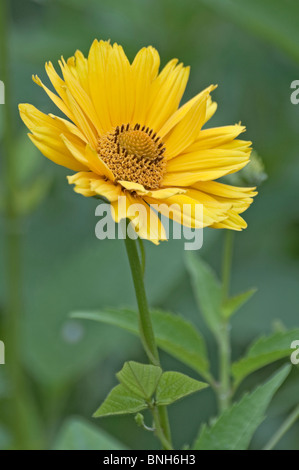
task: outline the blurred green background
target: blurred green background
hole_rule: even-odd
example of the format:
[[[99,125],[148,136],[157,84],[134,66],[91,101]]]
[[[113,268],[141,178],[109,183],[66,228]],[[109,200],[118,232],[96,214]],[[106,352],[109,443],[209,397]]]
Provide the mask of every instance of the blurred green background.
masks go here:
[[[96,201],[76,195],[66,181],[68,171],[49,162],[35,150],[26,135],[26,130],[18,115],[17,104],[28,101],[47,113],[56,111],[45,93],[31,81],[31,74],[37,74],[46,81],[44,62],[50,60],[55,64],[62,54],[66,59],[79,49],[86,54],[94,38],[120,42],[131,60],[142,46],[151,44],[159,50],[162,65],[175,56],[191,67],[191,74],[184,101],[213,82],[219,85],[212,95],[220,107],[210,124],[214,126],[232,124],[240,121],[248,127],[246,135],[264,161],[268,179],[260,188],[258,197],[246,214],[249,229],[236,235],[232,287],[233,293],[257,286],[258,292],[233,321],[233,357],[241,354],[256,335],[268,333],[277,319],[287,327],[298,326],[299,268],[299,212],[298,208],[299,154],[299,107],[290,103],[291,82],[299,78],[299,31],[297,23],[299,5],[296,0],[125,0],[10,0],[9,42],[11,89],[13,104],[14,149],[18,157],[18,179],[30,185],[35,177],[35,193],[40,197],[45,189],[42,202],[21,221],[23,311],[18,326],[21,360],[30,378],[30,394],[40,420],[31,424],[39,438],[35,447],[54,448],[65,420],[73,416],[81,416],[105,430],[131,448],[155,448],[156,440],[136,426],[132,417],[111,418],[95,421],[90,417],[116,381],[115,374],[126,360],[146,361],[138,339],[118,330],[103,325],[69,319],[70,311],[108,306],[135,305],[133,289],[123,243],[117,240],[99,241],[94,235]],[[194,321],[205,334],[209,343],[211,358],[215,357],[213,345],[198,313],[185,267],[183,244],[179,241],[170,241],[155,247],[146,242],[147,261],[146,282],[150,304],[179,313]],[[170,407],[170,416],[177,448],[193,440],[201,423],[207,421],[216,412],[216,403],[210,391],[206,390]],[[268,417],[255,436],[251,448],[262,447],[288,411],[298,402],[299,390],[298,372],[293,371],[271,406]],[[8,424],[14,409],[5,366],[0,367],[0,448],[10,447],[14,439]],[[201,255],[219,271],[224,232],[206,229]],[[4,222],[1,218],[0,300],[3,309],[5,303]],[[281,441],[278,449],[299,449],[299,427],[298,423]],[[194,373],[164,354],[162,360],[164,367]],[[244,384],[247,388],[269,374],[269,368],[253,376]],[[0,140],[4,119],[1,114]]]

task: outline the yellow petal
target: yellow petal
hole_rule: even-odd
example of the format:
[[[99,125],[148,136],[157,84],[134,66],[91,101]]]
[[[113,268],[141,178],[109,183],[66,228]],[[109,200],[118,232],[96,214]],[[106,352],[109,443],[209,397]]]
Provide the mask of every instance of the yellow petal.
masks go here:
[[[219,148],[211,149],[200,150],[182,155],[173,159],[168,162],[167,167],[167,172],[194,171],[198,171],[202,169],[211,169],[222,167],[229,167],[238,164],[247,163],[250,156],[250,151],[234,150]]]
[[[226,126],[201,130],[198,139],[188,148],[188,152],[193,152],[197,150],[210,149],[223,146],[228,144],[238,137],[242,133],[246,131],[246,127],[237,124],[230,126]]]
[[[97,134],[95,128],[92,123],[85,114],[80,107],[76,101],[73,97],[71,93],[67,87],[66,93],[70,109],[74,117],[74,121],[78,126],[87,139],[90,144],[96,149],[98,143],[98,139]]]
[[[48,144],[47,140],[41,138],[36,135],[28,134],[29,137],[34,144],[42,153],[42,154],[55,163],[75,171],[85,170],[86,166],[83,165],[79,162],[74,159],[71,153],[67,151],[66,147],[61,148],[57,141],[57,146],[56,148]]]
[[[155,212],[151,210],[149,206],[145,203],[143,199],[139,197],[133,197],[128,193],[126,193],[125,197],[121,198],[123,203],[119,204],[119,201],[110,203],[113,208],[112,215],[115,221],[118,222],[123,219],[129,218],[133,227],[140,237],[149,240],[155,244],[159,244],[159,241],[167,239],[164,228],[161,222]]]
[[[100,41],[95,40],[90,49],[88,57],[89,83],[89,88],[92,100],[98,116],[102,128],[104,132],[108,132],[112,126],[109,110],[109,97],[106,80],[106,69],[108,56],[112,48],[109,42],[105,41]]]
[[[176,126],[186,115],[195,104],[203,97],[208,93],[212,92],[217,86],[212,85],[207,88],[198,94],[178,109],[168,120],[158,132],[161,137],[162,138],[172,130],[174,126]],[[205,115],[204,121],[206,121],[206,117]],[[210,96],[207,100],[210,101]],[[197,130],[200,131],[200,129]]]
[[[125,181],[118,181],[118,183],[128,190],[133,191],[137,193],[137,195],[142,196],[146,195],[150,197],[153,197],[161,199],[167,198],[176,194],[182,194],[186,192],[186,190],[181,188],[165,188],[154,190],[149,190],[145,189],[143,185],[138,183],[131,182]]]
[[[67,63],[74,77],[79,81],[81,86],[88,95],[90,96],[89,84],[88,75],[88,62],[86,58],[84,56],[81,51],[77,50],[75,53],[74,57],[69,58],[67,62]]]
[[[214,228],[224,229],[222,228],[229,229],[239,231],[246,228],[247,224],[242,217],[238,215],[235,211],[231,210],[233,211],[228,211],[228,217],[222,221],[216,223],[211,226]]]
[[[227,211],[226,218],[221,221],[216,222],[211,226],[214,228],[229,228],[235,230],[241,230],[247,227],[246,223],[239,214],[245,211],[249,207],[253,200],[253,196],[256,196],[255,188],[243,188],[235,187],[212,181],[207,182],[198,183],[195,189],[188,190],[188,194],[200,201],[204,200],[206,205],[209,205],[210,209],[214,207],[226,207]]]
[[[64,114],[68,117],[73,121],[74,121],[74,117],[72,113],[70,111],[68,107],[62,99],[60,98],[54,93],[47,88],[39,78],[36,74],[35,76],[32,76],[33,81],[41,87],[42,87],[47,94],[53,102],[62,112]]]
[[[115,126],[128,123],[131,119],[133,106],[131,75],[131,69],[130,64],[124,52],[122,47],[115,43],[109,52],[107,59],[105,76],[106,80],[106,88],[108,95],[109,112],[112,126]]]
[[[193,228],[202,228],[224,219],[226,216],[227,209],[230,205],[219,207],[209,204],[207,204],[203,201],[200,202],[193,197],[192,198],[187,191],[187,194],[178,195],[162,200],[146,197],[143,199],[150,204],[160,213],[166,217],[171,219],[180,224]]]
[[[65,146],[65,147],[73,156],[77,161],[84,165],[86,166],[84,167],[90,168],[90,166],[85,154],[86,152],[86,145],[78,146],[75,142],[70,140],[63,134],[61,134],[60,137]]]
[[[205,182],[201,182],[195,185],[195,188],[207,193],[212,194],[219,197],[229,199],[234,199],[251,198],[255,196],[257,192],[255,187],[237,187],[229,185],[214,181],[207,181]]]
[[[88,162],[89,167],[96,173],[100,175],[102,175],[108,178],[109,180],[114,181],[114,176],[110,169],[108,167],[103,161],[97,153],[97,152],[92,149],[89,145],[87,145],[85,151],[85,155]]]
[[[86,169],[86,166],[81,162],[76,161],[70,152],[66,149],[61,140],[60,135],[64,131],[68,138],[79,146],[84,146],[84,142],[73,133],[73,128],[66,125],[66,121],[61,121],[57,120],[52,117],[41,112],[31,105],[27,104],[20,104],[19,107],[20,115],[25,124],[33,134],[29,136],[33,142],[46,157],[58,164],[74,170],[81,170]]]
[[[47,115],[49,116],[53,119],[58,123],[62,123],[64,127],[63,130],[64,132],[66,128],[72,135],[79,137],[79,139],[86,143],[87,143],[87,139],[86,138],[83,134],[78,128],[77,126],[76,126],[72,123],[58,116],[52,114]]]
[[[101,177],[90,171],[82,171],[74,174],[70,176],[67,176],[67,181],[68,179],[69,184],[75,184],[79,182],[83,185],[84,188],[89,187],[91,178],[96,179],[100,179]]]
[[[67,177],[69,184],[75,184],[75,191],[80,193],[84,189],[84,195],[87,196],[89,191],[91,196],[98,195],[104,197],[110,201],[116,201],[122,193],[120,186],[107,181],[102,177],[90,171],[91,172],[80,172],[73,175]]]
[[[88,143],[84,148],[85,149],[79,148],[73,143],[68,140],[64,135],[61,135],[61,138],[67,148],[78,161],[84,162],[86,166],[96,174],[100,176],[104,176],[112,181],[114,180],[113,174],[107,166],[102,160],[95,150],[94,151]]]
[[[193,185],[198,181],[206,181],[218,178],[227,174],[235,172],[242,168],[248,163],[251,151],[250,142],[238,140],[232,140],[219,147],[208,149],[199,149],[192,152],[185,153],[167,162],[167,173],[164,179],[164,185],[179,186]],[[197,147],[194,143],[188,150]]]
[[[71,176],[67,176],[67,177],[69,184],[74,184],[75,186],[74,191],[86,197],[91,197],[96,195],[95,191],[91,190],[90,185],[90,180],[93,176],[93,175],[92,172],[79,172]],[[95,178],[97,176],[95,175],[94,175]]]
[[[147,193],[147,191],[142,184],[137,183],[128,181],[123,181],[119,180],[118,183],[124,187],[126,189],[132,191],[137,191],[142,194]]]
[[[97,131],[98,134],[100,134],[102,130],[101,125],[98,118],[92,102],[90,98],[84,89],[81,85],[79,80],[75,78],[73,74],[63,58],[59,63],[62,71],[66,86],[74,99],[81,109],[82,113],[90,120]]]
[[[238,163],[234,165],[224,166],[212,169],[204,169],[197,171],[191,171],[171,172],[167,173],[162,183],[166,186],[190,186],[195,184],[200,181],[208,181],[212,180],[217,179],[227,174],[233,173],[243,168],[249,161],[246,161],[242,163]]]
[[[177,188],[171,187],[169,188],[164,188],[156,190],[147,191],[147,196],[159,199],[166,199],[177,194],[182,194],[186,192],[186,190],[182,188]]]
[[[209,97],[208,100],[207,105],[207,109],[206,114],[205,123],[209,121],[215,113],[217,109],[217,103],[212,101],[211,97]]]
[[[166,146],[166,151],[165,155],[168,160],[180,154],[181,153],[194,142],[204,122],[206,114],[207,97],[209,92],[208,91],[203,95],[199,96],[198,98],[178,124],[174,126],[170,133],[163,138]]]
[[[90,180],[90,186],[91,190],[95,191],[97,195],[103,196],[104,197],[110,201],[110,202],[117,201],[119,197],[123,195],[121,188],[118,184],[115,184],[108,180],[106,180],[102,178],[98,179],[96,179]]]

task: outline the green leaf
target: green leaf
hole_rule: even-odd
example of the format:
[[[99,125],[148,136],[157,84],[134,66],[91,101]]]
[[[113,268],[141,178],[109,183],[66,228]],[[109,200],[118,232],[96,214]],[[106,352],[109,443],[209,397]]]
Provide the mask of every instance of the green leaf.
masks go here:
[[[288,356],[292,353],[291,342],[299,338],[299,329],[294,329],[289,331],[283,331],[277,332],[267,337],[263,337],[254,342],[247,351],[246,356],[232,365],[232,371],[235,381],[235,386],[238,386],[244,378],[253,372],[271,363]]]
[[[209,369],[209,364],[204,340],[194,325],[189,322],[180,316],[160,311],[152,311],[151,313],[156,340],[159,347],[174,357],[190,367],[200,374],[205,376]],[[126,330],[136,335],[139,335],[138,324],[138,312],[127,309],[117,310],[111,309],[107,309],[102,311],[86,312],[74,312],[71,316],[75,318],[94,320],[117,326]]]
[[[201,3],[206,5],[218,14],[221,13],[238,24],[246,28],[255,34],[278,46],[298,62],[299,60],[299,34],[297,20],[299,13],[299,5],[297,0],[289,0],[283,8],[281,0],[252,0],[248,1],[232,0],[200,0]]]
[[[222,322],[222,312],[221,308],[222,302],[222,295],[221,286],[210,266],[204,262],[201,258],[197,256],[193,253],[189,252],[186,257],[187,267],[191,277],[194,293],[198,303],[201,312],[207,325],[217,338],[221,336]]]
[[[209,385],[191,378],[184,374],[177,372],[165,372],[160,379],[157,389],[156,394],[156,405],[168,405],[182,398],[207,387]]]
[[[121,384],[113,388],[103,403],[94,414],[93,417],[97,418],[102,417],[113,415],[136,413],[142,410],[147,408],[147,404],[143,398],[142,400],[139,396],[135,395],[129,390]]]
[[[273,396],[284,381],[290,370],[291,366],[287,365],[280,369],[269,381],[255,389],[251,394],[247,394],[237,403],[222,413],[218,419],[210,427],[204,425],[194,446],[195,450],[247,450],[254,433],[263,420],[265,412]]]
[[[118,373],[116,375],[121,384],[122,384],[129,390],[134,394],[138,396],[147,400],[151,398],[155,391],[160,378],[162,374],[162,369],[157,366],[146,364],[142,364],[135,362],[131,361],[125,363],[121,371]]]
[[[223,315],[226,319],[230,317],[250,299],[256,291],[257,289],[254,288],[242,293],[228,299],[223,303],[222,308]]]
[[[84,319],[91,320],[119,327],[134,334],[138,334],[138,314],[136,311],[129,309],[118,309],[106,308],[105,310],[87,311],[76,311],[71,313],[70,316],[71,318]]]
[[[191,276],[194,293],[198,303],[201,312],[207,325],[210,329],[217,337],[221,337],[223,326],[223,320],[227,319],[239,309],[243,304],[247,302],[256,291],[256,289],[252,289],[230,298],[223,302],[221,285],[215,274],[208,264],[204,262],[201,258],[192,253],[187,253],[187,267]]]
[[[70,418],[63,424],[62,428],[58,434],[58,436],[54,445],[54,450],[127,450],[126,446],[99,428],[85,420],[80,418]]]

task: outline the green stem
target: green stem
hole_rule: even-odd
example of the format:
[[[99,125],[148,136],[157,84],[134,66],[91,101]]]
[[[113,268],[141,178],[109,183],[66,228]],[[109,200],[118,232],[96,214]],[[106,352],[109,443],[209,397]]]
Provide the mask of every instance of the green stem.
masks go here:
[[[136,241],[131,239],[126,235],[125,242],[126,248],[131,270],[136,296],[139,312],[139,327],[142,343],[151,363],[155,365],[160,365],[158,350],[156,344],[149,310],[144,286],[142,269],[140,264]]]
[[[286,433],[291,427],[299,418],[299,404],[283,423],[276,433],[272,437],[267,444],[263,449],[264,450],[272,450],[280,440]]]
[[[7,0],[0,0],[0,36],[1,78],[5,85],[5,103],[3,107],[4,121],[3,162],[5,189],[5,263],[6,285],[6,296],[4,330],[4,339],[6,347],[6,361],[12,389],[11,426],[13,430],[15,439],[15,445],[17,449],[40,448],[41,433],[37,430],[32,437],[33,426],[37,423],[37,414],[33,411],[34,405],[28,386],[22,364],[20,346],[21,348],[21,338],[22,288],[21,261],[21,224],[18,212],[17,193],[18,189],[17,166],[17,159],[13,148],[15,137],[13,122],[13,105],[11,97],[11,80],[9,70],[8,36],[9,10]]]
[[[140,251],[141,266],[143,277],[145,273],[145,262],[146,264],[145,252],[144,245],[142,240],[139,236],[138,239]]]
[[[153,412],[152,413],[155,425],[155,433],[156,435],[159,439],[162,444],[164,449],[167,450],[172,450],[173,448],[171,443],[165,435],[163,427],[161,425],[161,420],[159,408],[155,407],[151,410]]]
[[[136,241],[131,239],[126,234],[125,243],[128,257],[132,275],[135,290],[139,313],[139,328],[141,340],[145,350],[151,363],[154,365],[160,366],[160,362],[158,350],[155,339],[152,323],[147,301],[144,284],[142,268],[140,263]],[[155,426],[157,430],[157,435],[165,449],[165,441],[169,442],[167,448],[171,448],[171,437],[168,416],[166,407],[159,407],[157,413],[154,414]],[[161,431],[163,435],[163,440],[161,437]]]
[[[223,322],[221,335],[218,339],[219,353],[220,381],[220,385],[218,395],[219,407],[221,412],[228,408],[230,404],[231,394],[231,386],[230,367],[231,355],[230,332],[230,326],[228,321],[224,319]],[[223,254],[222,271],[222,301],[225,302],[229,295],[233,248],[233,231],[227,230],[225,234],[225,238]]]

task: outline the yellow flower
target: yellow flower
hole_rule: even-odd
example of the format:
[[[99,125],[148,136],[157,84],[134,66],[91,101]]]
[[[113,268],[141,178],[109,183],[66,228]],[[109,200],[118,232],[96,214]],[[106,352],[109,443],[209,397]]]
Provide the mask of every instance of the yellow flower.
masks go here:
[[[46,115],[29,104],[21,104],[19,108],[22,119],[31,132],[29,136],[32,141],[48,159],[77,172],[68,178],[69,182],[75,185],[75,191],[85,196],[101,196],[109,200],[114,209],[114,217],[117,222],[126,216],[130,206],[134,203],[142,204],[147,210],[132,221],[140,236],[156,242],[166,237],[161,222],[156,221],[156,233],[146,220],[152,217],[159,218],[149,205],[154,203],[161,205],[160,211],[178,222],[193,227],[210,227],[238,230],[245,228],[246,224],[240,215],[251,203],[255,188],[234,187],[213,181],[225,175],[238,171],[248,163],[251,151],[251,142],[236,139],[245,129],[241,124],[203,130],[204,125],[216,111],[217,105],[211,100],[210,93],[216,86],[210,86],[179,108],[189,75],[189,68],[173,59],[159,72],[160,59],[157,51],[152,47],[143,48],[137,54],[131,65],[120,45],[94,40],[87,59],[79,50],[66,63],[63,57],[59,63],[63,78],[58,75],[51,62],[46,64],[46,72],[57,94],[49,90],[36,75],[33,80],[40,85],[68,120],[51,114]],[[180,210],[167,213],[167,208],[173,205],[182,209],[184,204],[190,204],[192,209],[188,218],[183,218]],[[200,221],[194,208],[200,203],[204,207]],[[125,203],[120,211],[117,203],[119,196],[125,196]]]

